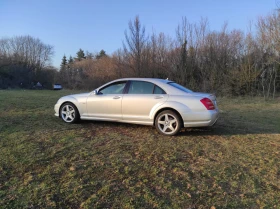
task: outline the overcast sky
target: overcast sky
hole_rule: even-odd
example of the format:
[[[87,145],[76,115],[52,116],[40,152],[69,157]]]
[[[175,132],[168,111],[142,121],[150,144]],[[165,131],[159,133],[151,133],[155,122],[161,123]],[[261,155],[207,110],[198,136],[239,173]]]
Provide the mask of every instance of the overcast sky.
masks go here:
[[[54,46],[55,52],[53,59],[54,66],[59,67],[63,55],[70,56],[76,56],[76,52],[81,48],[85,51],[94,52],[98,52],[103,48],[109,55],[121,47],[124,39],[124,32],[128,27],[129,20],[134,19],[138,14],[141,22],[146,28],[147,33],[154,31],[158,33],[163,32],[171,36],[175,36],[175,30],[177,26],[181,21],[182,17],[186,17],[190,23],[198,22],[203,17],[208,18],[211,30],[219,30],[225,21],[227,22],[230,29],[240,29],[245,32],[247,30],[249,21],[256,21],[259,16],[264,16],[274,11],[277,7],[277,0],[168,0],[92,0],[0,0],[0,38],[21,35],[29,35],[41,39],[44,43],[49,44]]]

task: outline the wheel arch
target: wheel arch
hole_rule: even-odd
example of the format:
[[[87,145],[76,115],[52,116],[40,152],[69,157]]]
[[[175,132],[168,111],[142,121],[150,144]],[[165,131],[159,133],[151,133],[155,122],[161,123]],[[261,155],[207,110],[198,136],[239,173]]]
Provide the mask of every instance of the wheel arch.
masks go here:
[[[64,104],[69,103],[73,104],[76,108],[80,119],[80,114],[79,109],[75,103],[71,101],[66,101],[62,103],[59,108],[59,118],[61,118],[61,109]]]
[[[166,110],[174,111],[180,118],[182,126],[184,126],[184,124],[181,114],[176,109],[169,107],[166,107],[162,108],[158,110],[157,111],[154,115],[153,122],[153,126],[155,126],[155,121],[158,115],[162,112]]]

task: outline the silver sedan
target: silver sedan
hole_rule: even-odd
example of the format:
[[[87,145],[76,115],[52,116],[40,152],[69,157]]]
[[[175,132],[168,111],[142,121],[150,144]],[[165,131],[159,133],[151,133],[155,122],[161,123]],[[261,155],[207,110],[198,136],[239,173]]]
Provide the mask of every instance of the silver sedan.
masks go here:
[[[64,122],[68,123],[72,123],[76,122],[80,119],[87,120],[112,121],[138,124],[145,125],[154,125],[159,133],[166,135],[174,135],[178,133],[182,127],[203,127],[212,126],[218,118],[219,113],[215,95],[211,94],[194,92],[176,83],[169,80],[145,78],[126,78],[112,81],[102,86],[91,92],[87,93],[65,96],[59,99],[54,107],[55,115],[61,117]]]

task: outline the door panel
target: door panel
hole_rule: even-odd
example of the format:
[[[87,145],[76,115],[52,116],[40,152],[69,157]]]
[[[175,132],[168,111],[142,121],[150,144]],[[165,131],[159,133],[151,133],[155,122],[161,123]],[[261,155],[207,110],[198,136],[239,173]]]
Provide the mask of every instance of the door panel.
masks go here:
[[[88,116],[91,117],[99,118],[116,120],[120,120],[122,119],[121,108],[122,99],[123,95],[117,94],[107,94],[105,95],[92,95],[88,97],[87,102],[87,106]]]
[[[149,118],[150,113],[153,107],[157,105],[159,105],[163,103],[167,100],[168,97],[163,90],[162,90],[157,86],[153,83],[144,81],[130,81],[130,82],[127,94],[124,94],[122,102],[122,110],[123,120],[130,121],[140,121],[151,122],[152,119]]]
[[[88,117],[92,117],[97,119],[114,120],[121,120],[122,118],[122,111],[121,107],[122,103],[123,93],[127,82],[125,81],[121,81],[119,82],[115,82],[108,85],[99,90],[97,94],[93,94],[88,97],[87,102],[87,109]]]
[[[159,105],[164,103],[167,99],[168,96],[166,94],[164,95],[144,94],[126,94],[123,96],[122,105],[122,110],[123,120],[132,121],[150,121],[153,119],[149,119],[150,112],[155,105]]]

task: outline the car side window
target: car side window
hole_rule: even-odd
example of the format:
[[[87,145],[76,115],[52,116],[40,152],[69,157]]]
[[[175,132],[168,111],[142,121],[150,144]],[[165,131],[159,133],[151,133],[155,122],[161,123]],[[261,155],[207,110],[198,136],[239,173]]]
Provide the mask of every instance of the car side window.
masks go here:
[[[122,82],[118,82],[111,84],[110,85],[103,88],[97,93],[101,94],[122,94],[125,86],[126,85],[126,81],[120,81]]]
[[[149,82],[141,81],[131,81],[130,84],[128,92],[128,94],[153,94],[154,84]]]
[[[154,90],[154,94],[166,94],[166,92],[162,89],[156,85],[155,84]]]

